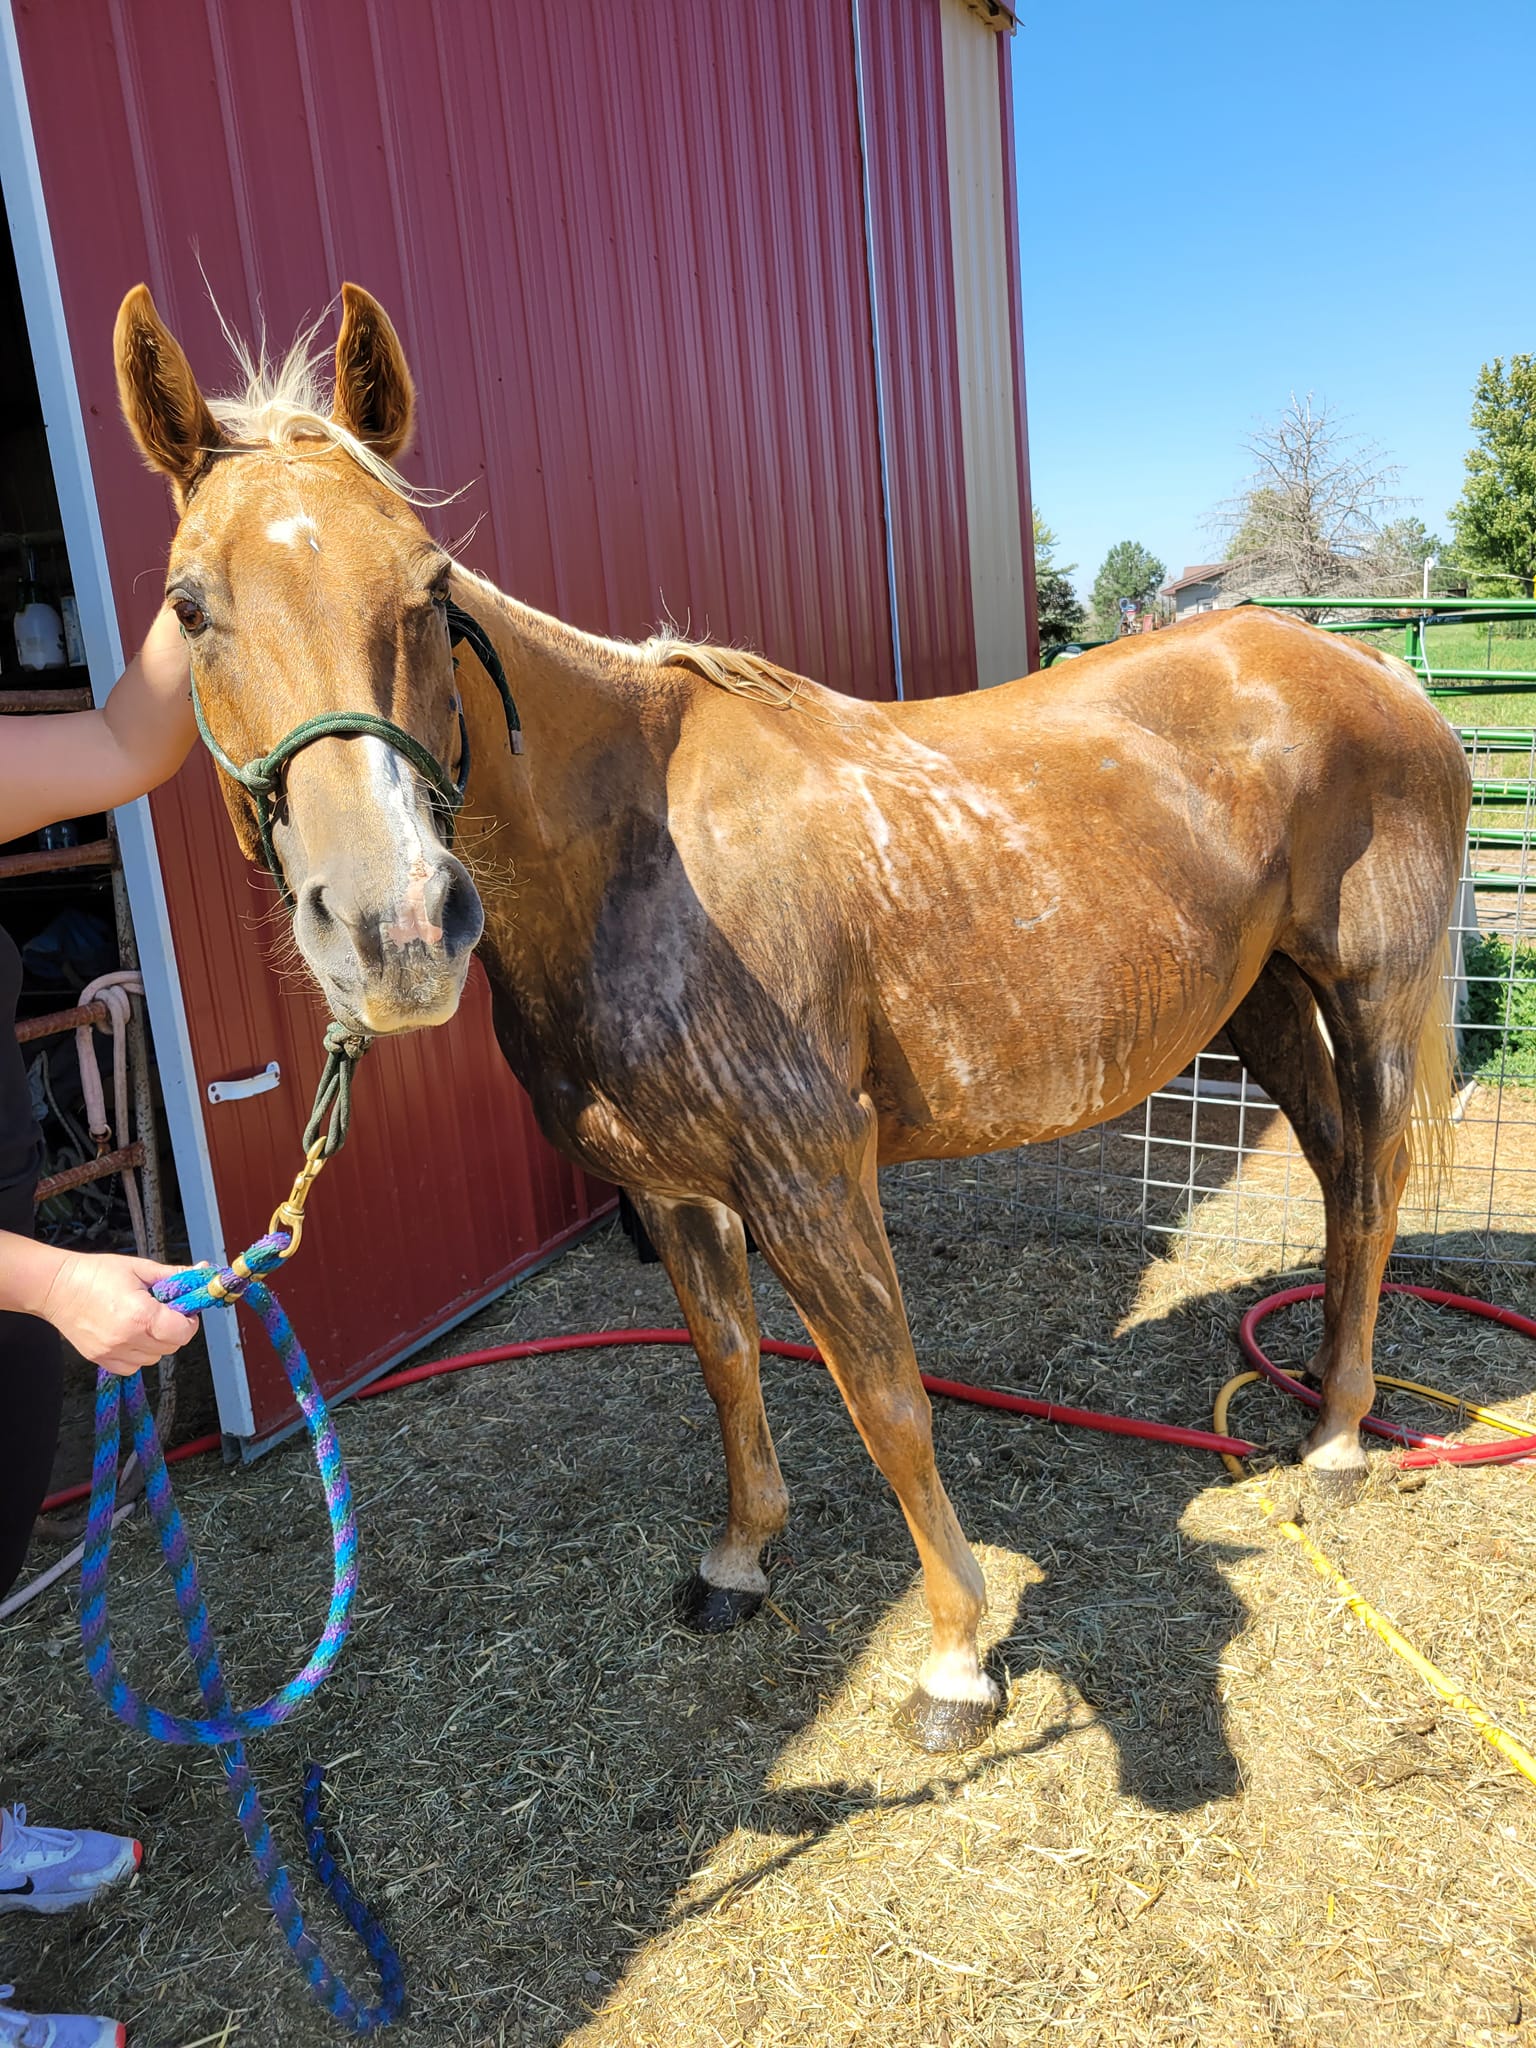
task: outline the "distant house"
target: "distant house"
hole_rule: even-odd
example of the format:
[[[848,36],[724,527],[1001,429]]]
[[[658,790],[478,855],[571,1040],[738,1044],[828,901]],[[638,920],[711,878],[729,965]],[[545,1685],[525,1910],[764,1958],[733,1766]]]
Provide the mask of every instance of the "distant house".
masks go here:
[[[1186,566],[1179,577],[1164,584],[1159,594],[1173,602],[1176,622],[1197,614],[1218,608],[1222,602],[1222,580],[1230,565],[1226,563]]]

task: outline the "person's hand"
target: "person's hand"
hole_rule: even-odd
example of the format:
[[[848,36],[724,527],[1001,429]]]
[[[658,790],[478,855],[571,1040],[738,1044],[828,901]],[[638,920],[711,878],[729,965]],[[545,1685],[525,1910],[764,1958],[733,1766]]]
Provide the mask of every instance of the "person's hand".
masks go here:
[[[152,1283],[181,1269],[139,1258],[97,1253],[64,1253],[37,1310],[84,1358],[118,1375],[130,1375],[185,1345],[198,1330],[198,1321],[157,1301],[149,1291]]]

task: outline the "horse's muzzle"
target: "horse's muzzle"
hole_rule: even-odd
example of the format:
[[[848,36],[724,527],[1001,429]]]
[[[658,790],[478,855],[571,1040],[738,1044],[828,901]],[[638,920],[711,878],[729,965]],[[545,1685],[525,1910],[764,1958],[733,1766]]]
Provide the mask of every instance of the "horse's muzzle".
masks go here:
[[[294,938],[338,1018],[373,1036],[419,1029],[446,1021],[457,1008],[472,953],[483,931],[483,909],[467,871],[455,857],[442,851],[434,859],[417,861],[387,901],[360,904],[355,888],[318,873],[307,878],[299,891],[294,916]]]

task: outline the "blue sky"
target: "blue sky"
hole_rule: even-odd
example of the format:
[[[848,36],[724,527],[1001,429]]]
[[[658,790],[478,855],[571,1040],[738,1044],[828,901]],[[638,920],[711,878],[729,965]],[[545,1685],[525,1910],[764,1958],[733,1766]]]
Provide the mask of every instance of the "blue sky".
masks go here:
[[[1013,45],[1025,344],[1034,493],[1084,596],[1109,545],[1136,538],[1175,571],[1219,552],[1204,522],[1245,476],[1244,439],[1296,392],[1315,391],[1402,466],[1399,490],[1437,533],[1460,487],[1472,382],[1485,358],[1536,349],[1536,0],[1439,7],[1354,0],[1154,8],[1127,0],[1023,0]]]

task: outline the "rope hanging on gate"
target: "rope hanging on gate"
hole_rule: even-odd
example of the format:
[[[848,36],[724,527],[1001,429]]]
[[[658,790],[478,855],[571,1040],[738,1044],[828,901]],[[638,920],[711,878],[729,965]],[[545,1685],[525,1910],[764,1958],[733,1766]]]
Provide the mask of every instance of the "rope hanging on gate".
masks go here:
[[[237,1819],[279,1925],[317,2001],[353,2032],[368,2034],[396,2020],[404,2006],[403,1968],[386,1932],[337,1868],[318,1815],[323,1769],[311,1763],[305,1778],[303,1814],[309,1858],[327,1891],[362,1941],[378,1971],[381,1996],[375,2005],[362,2005],[336,1974],[308,1929],[271,1832],[245,1751],[246,1738],[287,1720],[323,1683],[348,1637],[357,1587],[357,1534],[350,1484],[329,1412],[290,1322],[262,1280],[293,1250],[288,1231],[273,1231],[222,1270],[191,1268],[155,1284],[157,1298],[189,1315],[244,1298],[257,1313],[280,1360],[311,1439],[324,1490],[332,1537],[333,1579],[329,1612],[320,1640],[300,1673],[256,1708],[233,1710],[205,1601],[141,1377],[98,1372],[92,1488],[82,1579],[81,1634],[88,1674],[97,1692],[120,1721],[157,1741],[217,1749]],[[199,1720],[145,1703],[121,1674],[110,1643],[107,1588],[122,1406],[126,1405],[149,1502],[207,1716]]]

